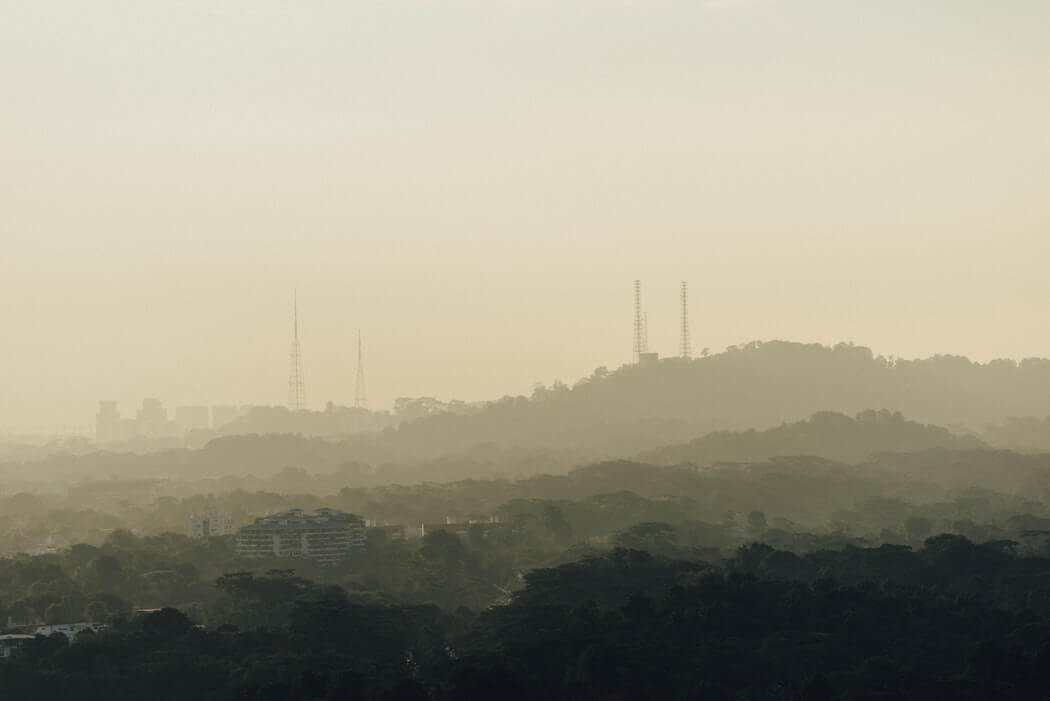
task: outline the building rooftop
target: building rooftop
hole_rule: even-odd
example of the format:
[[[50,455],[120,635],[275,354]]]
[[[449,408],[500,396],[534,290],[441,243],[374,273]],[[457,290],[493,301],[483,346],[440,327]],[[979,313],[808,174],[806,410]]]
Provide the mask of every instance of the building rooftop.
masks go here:
[[[285,530],[290,529],[311,529],[320,527],[340,525],[360,520],[357,516],[329,508],[319,508],[312,514],[307,514],[301,509],[296,508],[273,514],[257,519],[253,524],[242,527],[242,531],[277,529]]]

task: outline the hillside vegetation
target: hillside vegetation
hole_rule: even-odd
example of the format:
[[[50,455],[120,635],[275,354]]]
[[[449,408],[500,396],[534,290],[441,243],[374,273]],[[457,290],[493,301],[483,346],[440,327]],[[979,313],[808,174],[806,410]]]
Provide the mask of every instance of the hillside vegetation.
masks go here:
[[[639,457],[640,461],[664,465],[690,463],[700,466],[726,462],[758,462],[779,456],[816,456],[847,463],[855,463],[884,452],[911,452],[935,449],[965,450],[987,447],[976,437],[955,435],[943,427],[920,424],[906,419],[898,412],[868,410],[860,413],[854,418],[834,412],[818,412],[808,419],[765,430],[731,431],[718,431],[689,442],[644,452]]]

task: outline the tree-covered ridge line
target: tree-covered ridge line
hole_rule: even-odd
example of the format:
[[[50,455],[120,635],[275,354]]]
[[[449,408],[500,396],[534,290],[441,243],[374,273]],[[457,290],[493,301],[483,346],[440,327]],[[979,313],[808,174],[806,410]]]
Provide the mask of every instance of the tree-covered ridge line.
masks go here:
[[[506,475],[525,472],[539,460],[550,469],[603,459],[620,458],[691,440],[711,431],[752,429],[797,421],[823,410],[853,415],[869,409],[885,408],[919,422],[980,432],[989,426],[1000,428],[983,434],[1003,447],[1049,449],[1050,443],[1038,427],[1011,422],[1011,417],[1050,417],[1050,359],[976,363],[960,356],[940,355],[918,361],[875,356],[870,349],[845,343],[834,346],[771,341],[755,342],[691,360],[670,358],[646,367],[627,365],[611,371],[601,368],[570,386],[560,383],[536,389],[531,396],[509,396],[476,406],[431,401],[403,412],[404,421],[381,430],[350,435],[326,428],[338,411],[309,412],[294,416],[278,409],[263,411],[257,423],[246,422],[242,429],[260,434],[291,433],[330,439],[299,444],[301,465],[315,470],[350,461],[411,466],[427,461],[432,480],[470,477],[439,461],[442,456],[468,456],[478,448],[501,453],[498,470]],[[244,473],[249,452],[257,462],[251,469],[265,475],[282,468],[280,445],[253,445],[243,435],[214,439],[203,451],[167,450],[160,459],[136,463],[150,474],[229,474],[229,458],[235,458]],[[48,458],[49,468],[67,474],[106,468],[120,470],[125,459],[108,454]]]
[[[325,506],[357,514],[380,523],[411,524],[488,519],[493,514],[510,523],[522,503],[535,500],[565,503],[565,513],[579,537],[603,536],[640,521],[699,521],[722,524],[731,511],[739,521],[752,511],[764,512],[772,524],[784,522],[794,529],[848,532],[852,536],[878,538],[882,530],[899,531],[903,515],[918,510],[931,516],[937,528],[948,530],[958,521],[984,526],[1025,514],[1046,518],[1050,477],[1050,455],[1026,455],[1005,451],[981,449],[885,454],[853,466],[813,457],[778,458],[752,464],[730,464],[698,469],[692,466],[656,466],[623,461],[590,465],[562,475],[542,475],[516,480],[501,479],[469,480],[452,483],[347,487],[355,481],[354,466],[326,475],[315,475],[289,468],[270,481],[231,480],[193,481],[170,480],[98,481],[71,488],[67,495],[20,493],[0,497],[0,553],[18,553],[50,538],[66,542],[99,545],[116,529],[134,530],[143,535],[185,531],[187,517],[209,506],[232,516],[236,525],[250,523],[258,516],[295,506],[310,510]],[[858,509],[876,499],[892,505],[892,518],[862,515]]]
[[[942,427],[909,421],[899,412],[866,410],[853,417],[830,411],[818,412],[807,419],[763,430],[731,431],[715,431],[684,444],[667,446],[639,454],[638,461],[664,465],[690,463],[700,466],[729,462],[759,462],[780,456],[815,456],[846,463],[858,463],[883,453],[908,453],[934,449],[967,450],[990,447],[973,435],[957,435]]]

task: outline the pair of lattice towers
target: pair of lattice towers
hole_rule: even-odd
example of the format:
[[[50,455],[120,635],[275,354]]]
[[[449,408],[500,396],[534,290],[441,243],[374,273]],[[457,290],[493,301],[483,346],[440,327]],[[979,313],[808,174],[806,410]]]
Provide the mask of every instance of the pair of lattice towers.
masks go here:
[[[288,401],[288,408],[295,411],[305,410],[307,407],[302,355],[299,336],[297,290],[293,296],[293,337],[290,355],[290,371],[288,385],[289,396]],[[362,342],[362,338],[359,330],[357,348],[357,368],[354,405],[356,408],[367,409],[367,402],[364,376]]]
[[[640,280],[634,280],[634,315],[633,330],[634,334],[633,351],[633,360],[635,364],[644,364],[657,358],[657,354],[650,352],[648,346],[648,327],[647,314],[643,311],[641,285]],[[680,301],[681,307],[679,357],[687,359],[691,358],[691,346],[688,309],[688,283],[683,280],[680,284]]]

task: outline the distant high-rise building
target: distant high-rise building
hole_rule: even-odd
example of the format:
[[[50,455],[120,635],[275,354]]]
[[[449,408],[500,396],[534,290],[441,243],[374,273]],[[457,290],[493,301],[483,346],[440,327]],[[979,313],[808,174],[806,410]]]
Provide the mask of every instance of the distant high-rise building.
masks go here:
[[[96,415],[96,439],[98,443],[120,442],[141,439],[172,438],[197,430],[208,430],[212,425],[211,410],[205,405],[176,407],[173,419],[169,419],[168,412],[158,398],[145,398],[134,418],[121,418],[116,400],[104,400],[99,402],[99,409]],[[238,407],[216,407],[216,420],[221,424],[227,423],[237,416],[239,412]]]
[[[159,398],[145,398],[140,409],[137,410],[136,417],[139,421],[149,421],[158,422],[167,421],[167,412]]]
[[[167,411],[163,406],[160,400],[156,398],[145,398],[141,408],[137,411],[136,418],[138,436],[148,438],[169,437],[177,433],[174,422],[169,421]]]
[[[96,441],[99,443],[106,443],[114,441],[118,438],[117,432],[120,419],[119,411],[115,400],[104,400],[99,402],[99,409],[96,415]]]
[[[187,433],[194,430],[208,430],[211,425],[210,409],[206,406],[180,406],[175,408],[175,423],[178,430],[183,433]]]

